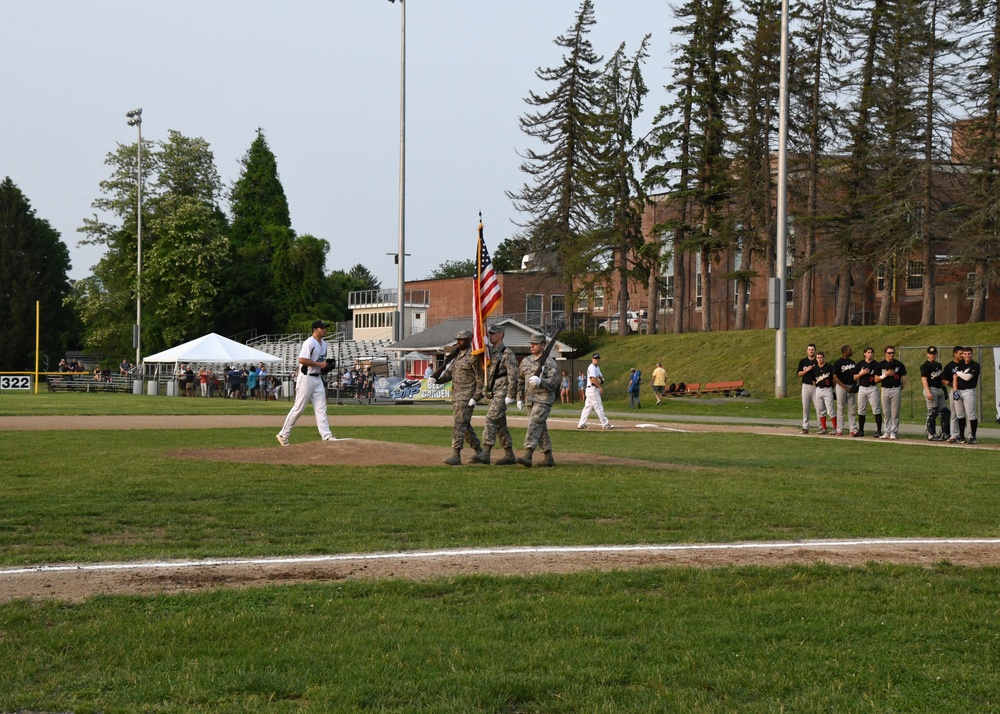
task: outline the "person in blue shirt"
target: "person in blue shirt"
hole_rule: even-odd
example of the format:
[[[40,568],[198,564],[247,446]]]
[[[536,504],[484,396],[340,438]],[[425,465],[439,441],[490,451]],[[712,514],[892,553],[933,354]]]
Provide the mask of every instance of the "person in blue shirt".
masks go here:
[[[630,379],[628,388],[630,399],[629,408],[641,409],[640,396],[641,372],[634,368],[630,368]]]

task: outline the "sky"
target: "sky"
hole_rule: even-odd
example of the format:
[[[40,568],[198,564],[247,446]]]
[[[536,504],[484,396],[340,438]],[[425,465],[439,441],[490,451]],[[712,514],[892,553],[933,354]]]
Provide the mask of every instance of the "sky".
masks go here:
[[[127,0],[4,2],[0,35],[0,66],[5,67],[4,110],[0,115],[0,177],[10,176],[40,217],[51,222],[71,251],[71,279],[87,277],[104,252],[101,247],[78,245],[80,228],[110,171],[103,161],[116,145],[136,142],[136,128],[127,126],[126,111],[142,107],[143,139],[163,142],[169,129],[209,141],[221,179],[227,188],[239,177],[240,162],[261,127],[276,158],[296,234],[311,234],[330,242],[327,271],[363,264],[388,288],[396,288],[399,226],[400,63],[401,5],[383,0],[175,0],[158,3]],[[475,257],[478,217],[482,211],[489,250],[516,233],[520,217],[505,194],[524,185],[519,153],[535,144],[518,127],[529,92],[544,93],[549,88],[535,76],[536,69],[561,65],[561,50],[552,42],[572,26],[579,0],[406,0],[406,124],[405,279],[423,279],[444,262]],[[650,89],[638,129],[648,128],[660,105],[668,101],[671,18],[667,0],[595,0],[594,50],[607,59],[623,41],[631,55],[647,32],[652,34],[644,76]]]

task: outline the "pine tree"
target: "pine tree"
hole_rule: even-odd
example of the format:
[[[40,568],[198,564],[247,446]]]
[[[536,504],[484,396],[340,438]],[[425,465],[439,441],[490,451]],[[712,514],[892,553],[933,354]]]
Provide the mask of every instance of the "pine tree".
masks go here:
[[[507,193],[517,210],[527,217],[521,226],[533,252],[540,255],[554,254],[557,268],[568,283],[568,294],[573,294],[574,278],[589,271],[592,252],[588,246],[595,228],[599,201],[596,180],[601,168],[602,151],[600,125],[600,57],[595,54],[588,36],[595,22],[593,0],[583,0],[571,28],[554,43],[564,50],[562,66],[536,70],[536,77],[553,87],[543,95],[531,92],[525,102],[535,109],[519,119],[522,132],[544,145],[542,150],[526,149],[520,169],[531,179],[519,191]],[[573,300],[566,300],[567,322],[571,316]]]

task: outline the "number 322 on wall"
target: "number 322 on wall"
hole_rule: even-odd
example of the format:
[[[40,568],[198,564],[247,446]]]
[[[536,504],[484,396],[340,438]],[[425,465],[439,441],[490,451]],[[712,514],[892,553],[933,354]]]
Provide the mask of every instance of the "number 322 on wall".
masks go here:
[[[31,390],[31,380],[30,376],[24,375],[0,375],[0,390]]]

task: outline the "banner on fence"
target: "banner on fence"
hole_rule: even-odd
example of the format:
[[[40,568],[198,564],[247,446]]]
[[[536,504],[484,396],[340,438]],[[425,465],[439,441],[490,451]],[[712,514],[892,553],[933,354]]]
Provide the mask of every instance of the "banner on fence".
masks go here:
[[[451,401],[451,382],[440,384],[428,385],[426,379],[405,379],[397,377],[379,377],[375,383],[375,395],[377,399],[396,401]]]
[[[994,386],[994,399],[996,407],[996,419],[997,423],[1000,423],[1000,347],[994,347],[993,350],[995,375]]]

